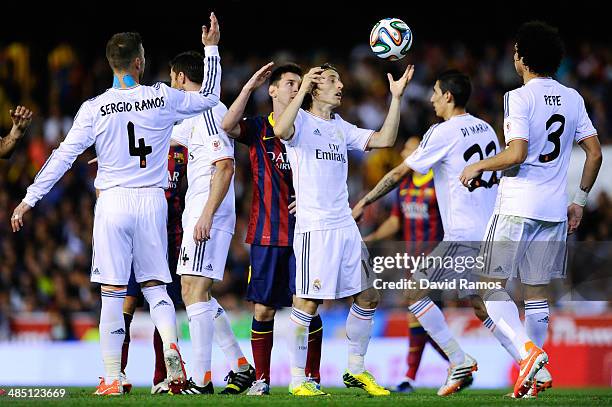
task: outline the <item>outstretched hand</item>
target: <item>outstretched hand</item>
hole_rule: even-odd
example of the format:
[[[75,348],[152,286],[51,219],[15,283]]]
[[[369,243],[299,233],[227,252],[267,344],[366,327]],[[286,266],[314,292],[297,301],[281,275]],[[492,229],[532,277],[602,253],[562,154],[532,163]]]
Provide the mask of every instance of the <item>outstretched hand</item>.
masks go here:
[[[202,25],[202,41],[203,45],[208,46],[213,46],[218,45],[220,37],[220,33],[219,24],[214,12],[211,12],[210,19],[210,28],[207,28],[206,25]]]
[[[249,80],[244,86],[245,89],[252,91],[262,85],[270,76],[272,72],[271,69],[274,65],[274,62],[269,62],[257,71],[253,75]]]
[[[33,115],[32,111],[22,106],[17,106],[15,110],[11,110],[9,111],[13,124],[18,130],[23,132],[30,124],[32,119],[32,115]]]
[[[11,217],[11,224],[13,232],[19,231],[23,226],[23,215],[31,209],[29,205],[22,201],[15,209]]]
[[[414,65],[408,65],[403,75],[396,81],[394,80],[392,75],[389,72],[387,75],[389,81],[389,85],[392,96],[397,97],[401,97],[406,89],[408,84],[411,80],[413,76],[414,72]]]

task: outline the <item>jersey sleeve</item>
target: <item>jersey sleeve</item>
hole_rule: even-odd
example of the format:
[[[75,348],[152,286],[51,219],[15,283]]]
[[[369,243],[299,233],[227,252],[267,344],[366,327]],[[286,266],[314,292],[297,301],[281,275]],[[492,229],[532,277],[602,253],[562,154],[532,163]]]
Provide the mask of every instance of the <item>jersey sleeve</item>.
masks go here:
[[[585,139],[592,136],[596,135],[597,131],[594,127],[589,117],[585,105],[584,100],[579,94],[578,96],[579,100],[578,113],[576,132],[574,138],[576,142],[580,142]]]
[[[76,116],[72,127],[63,141],[52,153],[36,176],[33,183],[28,189],[23,201],[32,207],[47,193],[72,165],[76,159],[81,153],[94,144],[95,140],[95,136],[93,128],[93,115],[87,102],[84,102]]]
[[[221,127],[221,123],[228,109],[222,104],[220,104],[210,111],[205,113],[205,119],[210,122],[211,120],[210,127],[217,131],[215,133],[204,141],[204,145],[209,149],[210,154],[211,164],[224,159],[234,159],[234,142]]]
[[[240,132],[239,136],[236,138],[234,140],[243,144],[248,145],[252,144],[257,133],[256,118],[245,118],[239,122]]]
[[[517,138],[529,142],[529,103],[521,94],[521,93],[515,90],[516,91],[507,92],[504,96],[504,132],[506,145]]]
[[[185,147],[188,147],[189,143],[189,139],[191,135],[193,129],[188,120],[185,120],[174,125],[172,130],[171,139],[175,141]]]
[[[181,119],[193,116],[218,104],[220,99],[220,89],[221,71],[220,58],[217,46],[205,46],[204,71],[204,76],[201,88],[199,92],[177,90],[166,86],[169,100],[169,105],[175,114],[174,119]]]
[[[290,139],[288,140],[281,139],[281,142],[286,145],[292,147],[298,144],[301,137],[301,133],[305,123],[306,122],[305,117],[306,113],[300,108],[296,116],[294,123],[294,133]]]
[[[371,137],[375,130],[364,129],[360,128],[355,125],[345,121],[341,118],[340,118],[345,134],[346,138],[347,148],[349,150],[356,150],[365,151],[367,147],[369,141]]]
[[[453,143],[439,131],[439,125],[435,124],[426,132],[418,148],[409,156],[404,160],[404,164],[411,168],[418,173],[425,174],[436,164],[445,158],[452,147]]]

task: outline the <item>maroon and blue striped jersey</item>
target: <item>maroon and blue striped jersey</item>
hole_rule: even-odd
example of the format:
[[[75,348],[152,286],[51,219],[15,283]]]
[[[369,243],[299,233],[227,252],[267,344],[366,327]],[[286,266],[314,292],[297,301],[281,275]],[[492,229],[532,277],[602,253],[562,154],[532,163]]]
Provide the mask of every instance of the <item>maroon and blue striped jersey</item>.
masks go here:
[[[444,232],[434,187],[433,172],[430,170],[427,174],[423,175],[414,173],[404,178],[397,189],[391,213],[394,216],[398,216],[401,220],[402,237],[404,241],[411,242],[435,242],[443,240]]]
[[[295,194],[292,182],[291,166],[288,160],[285,147],[273,132],[274,121],[272,113],[268,117],[260,116],[245,119],[240,122],[240,136],[235,140],[248,146],[249,150],[253,192],[249,223],[246,239],[246,243],[266,246],[292,246],[295,223],[295,216],[289,213],[288,206]]]
[[[167,228],[169,237],[176,238],[179,236],[177,245],[180,247],[182,236],[182,214],[184,207],[184,194],[181,193],[182,191],[181,185],[186,175],[188,156],[188,152],[187,148],[181,145],[174,145],[170,147],[168,155],[168,176],[169,185],[165,192],[168,205],[168,209]],[[175,243],[174,241],[168,241],[169,247]]]

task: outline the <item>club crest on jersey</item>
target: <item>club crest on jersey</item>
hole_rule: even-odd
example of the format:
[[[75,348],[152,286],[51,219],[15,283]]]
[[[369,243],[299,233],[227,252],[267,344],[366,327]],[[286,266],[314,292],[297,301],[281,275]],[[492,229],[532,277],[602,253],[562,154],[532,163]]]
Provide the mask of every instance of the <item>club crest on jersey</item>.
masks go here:
[[[222,143],[220,139],[216,138],[211,141],[211,144],[213,151],[217,151],[221,150],[222,146]]]
[[[314,292],[318,292],[321,288],[321,281],[319,279],[315,279],[313,283],[313,288]]]
[[[185,158],[184,153],[180,152],[174,152],[174,159],[177,164],[182,164],[185,162]]]

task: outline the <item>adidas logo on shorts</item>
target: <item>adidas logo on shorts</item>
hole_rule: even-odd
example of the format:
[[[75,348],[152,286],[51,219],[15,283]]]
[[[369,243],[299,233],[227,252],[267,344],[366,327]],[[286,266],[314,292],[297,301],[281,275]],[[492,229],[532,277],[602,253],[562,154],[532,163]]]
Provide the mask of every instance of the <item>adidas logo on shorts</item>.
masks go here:
[[[162,306],[165,305],[169,306],[170,304],[164,300],[162,300],[158,302],[154,307],[154,309],[158,307],[158,306]]]
[[[313,134],[319,136],[321,136],[321,133],[318,128],[314,130]]]
[[[125,334],[125,330],[122,328],[120,328],[116,330],[111,332],[111,334],[123,335]]]
[[[213,267],[212,264],[208,264],[205,268],[205,270],[213,272],[211,271],[213,271]]]
[[[93,270],[92,274],[95,275],[100,275],[100,272],[98,268],[97,268]]]

